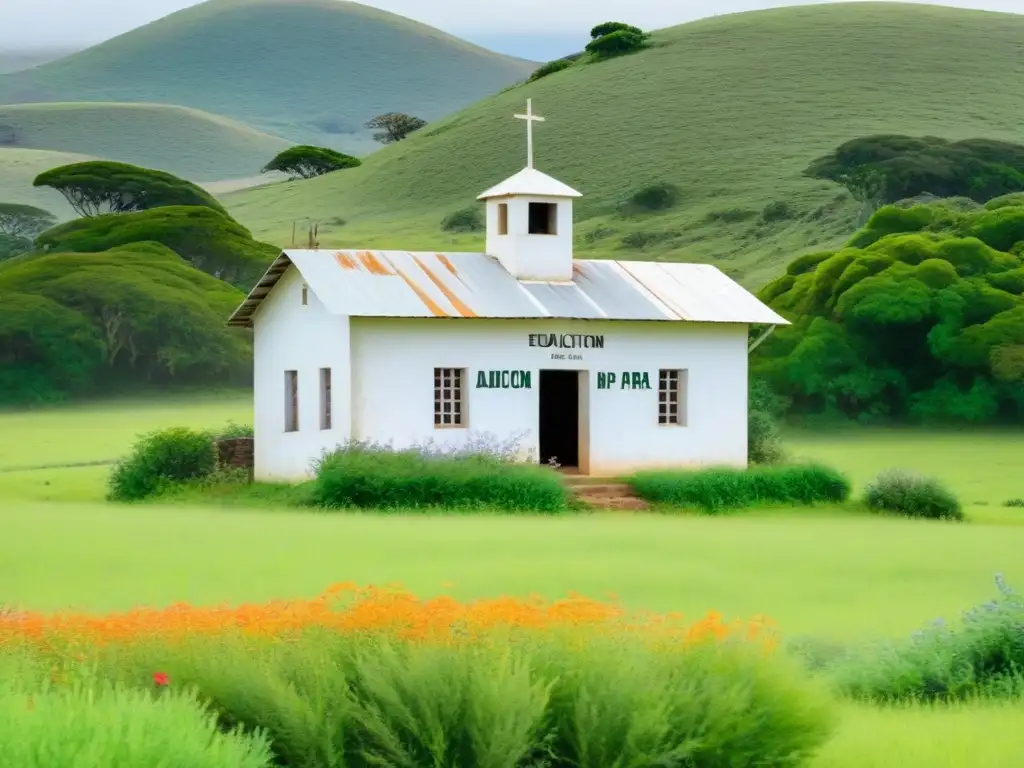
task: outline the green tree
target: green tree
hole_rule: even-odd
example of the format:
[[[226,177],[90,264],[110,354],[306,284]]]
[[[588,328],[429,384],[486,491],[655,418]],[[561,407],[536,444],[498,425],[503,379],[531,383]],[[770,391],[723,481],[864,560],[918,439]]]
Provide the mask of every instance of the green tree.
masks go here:
[[[412,133],[421,129],[427,125],[426,121],[420,118],[401,113],[387,113],[375,117],[366,123],[365,128],[379,131],[373,135],[374,140],[383,144],[391,144],[405,139]]]
[[[3,288],[0,280],[0,404],[26,404],[58,401],[69,395],[87,392],[93,387],[95,372],[103,365],[104,349],[97,330],[81,313],[41,296],[17,292]]]
[[[33,246],[32,241],[24,238],[16,237],[0,233],[0,261],[11,258],[31,250]]]
[[[643,31],[638,27],[621,22],[605,22],[592,28],[590,33],[591,39],[597,39],[616,32],[623,31],[633,33],[642,36],[644,35]]]
[[[647,45],[647,36],[640,32],[625,29],[621,29],[592,40],[587,44],[585,50],[592,55],[595,59],[602,60],[633,53],[642,49]]]
[[[56,217],[48,211],[29,205],[10,203],[0,203],[0,234],[4,234],[14,238],[31,239],[56,223]]]
[[[283,151],[274,158],[262,169],[262,173],[274,171],[283,172],[294,178],[308,179],[338,170],[357,167],[362,164],[358,158],[328,148],[306,145],[299,145]]]
[[[36,241],[38,247],[45,247],[52,251],[92,253],[137,243],[156,242],[168,247],[196,268],[245,290],[251,288],[280,252],[279,248],[253,239],[249,231],[228,216],[209,208],[189,206],[168,206],[134,213],[98,216],[66,222],[39,235]]]
[[[34,186],[53,188],[60,192],[79,215],[86,217],[96,216],[106,213],[126,213],[173,205],[204,206],[225,214],[225,210],[209,193],[192,183],[165,172],[113,161],[89,161],[57,167],[41,174],[34,180]]]

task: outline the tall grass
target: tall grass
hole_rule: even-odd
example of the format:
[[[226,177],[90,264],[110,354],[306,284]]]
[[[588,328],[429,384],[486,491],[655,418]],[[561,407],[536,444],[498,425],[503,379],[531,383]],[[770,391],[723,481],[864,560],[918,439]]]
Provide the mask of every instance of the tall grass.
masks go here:
[[[310,501],[326,509],[347,507],[389,509],[433,507],[451,509],[481,507],[498,510],[555,513],[568,510],[568,493],[560,476],[549,468],[515,462],[500,454],[487,452],[440,453],[421,446],[399,451],[375,444],[352,443],[324,456],[318,463]]]
[[[40,686],[35,689],[17,687],[6,680],[0,682],[0,763],[7,768],[105,768],[172,765],[193,768],[270,768],[271,756],[268,740],[261,733],[221,732],[216,716],[191,692],[157,695],[135,688],[104,682],[90,686],[79,682],[68,687]]]
[[[790,504],[839,503],[846,501],[851,493],[850,483],[843,474],[831,468],[818,465],[798,465],[794,466],[754,466],[748,469],[717,468],[692,471],[650,471],[636,474],[629,481],[637,495],[653,503],[682,507],[694,508],[711,513],[765,504],[782,503]]]

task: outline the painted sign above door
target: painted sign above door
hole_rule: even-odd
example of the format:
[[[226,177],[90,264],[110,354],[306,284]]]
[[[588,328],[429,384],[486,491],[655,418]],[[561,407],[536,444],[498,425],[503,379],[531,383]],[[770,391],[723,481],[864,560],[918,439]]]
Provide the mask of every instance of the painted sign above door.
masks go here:
[[[623,371],[620,375],[613,372],[597,372],[597,390],[614,388],[636,390],[652,390],[649,374],[645,372],[637,372]]]
[[[528,340],[531,347],[572,349],[604,349],[604,335],[567,334],[529,334]]]

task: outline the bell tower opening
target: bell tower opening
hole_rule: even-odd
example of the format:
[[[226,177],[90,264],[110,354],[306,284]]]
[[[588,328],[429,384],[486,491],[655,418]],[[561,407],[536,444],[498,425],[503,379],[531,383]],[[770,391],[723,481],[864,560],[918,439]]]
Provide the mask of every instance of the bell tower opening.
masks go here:
[[[529,202],[528,233],[532,235],[557,235],[557,204],[541,202]]]

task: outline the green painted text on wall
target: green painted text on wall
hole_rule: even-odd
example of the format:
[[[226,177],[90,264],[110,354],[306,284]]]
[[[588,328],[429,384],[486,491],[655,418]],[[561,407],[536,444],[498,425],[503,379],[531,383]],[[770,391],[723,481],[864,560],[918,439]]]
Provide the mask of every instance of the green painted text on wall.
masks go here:
[[[531,372],[515,370],[494,370],[490,371],[478,371],[476,388],[511,389],[532,389],[532,383]]]
[[[648,372],[633,372],[625,371],[618,375],[613,372],[597,372],[597,389],[612,389],[618,383],[618,389],[644,390],[648,390],[652,389]]]

